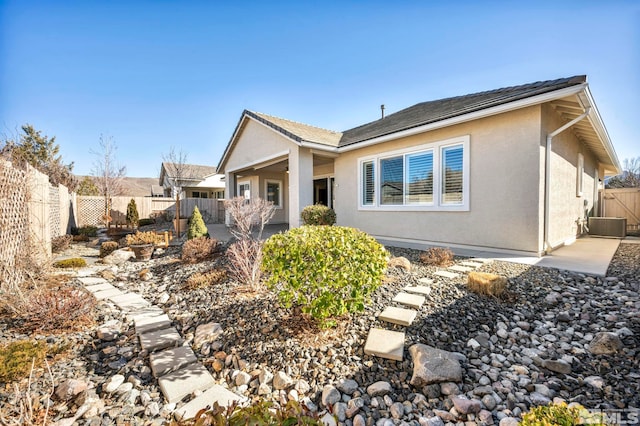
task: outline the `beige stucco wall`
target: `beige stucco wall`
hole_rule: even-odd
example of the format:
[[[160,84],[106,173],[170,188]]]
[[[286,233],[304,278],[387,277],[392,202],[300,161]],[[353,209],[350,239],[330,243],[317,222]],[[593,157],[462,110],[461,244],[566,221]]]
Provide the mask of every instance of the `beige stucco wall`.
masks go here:
[[[273,130],[253,120],[247,120],[245,127],[237,138],[235,145],[224,166],[225,172],[237,170],[256,162],[284,152],[296,148],[295,144]]]
[[[540,122],[540,106],[533,106],[515,111],[364,148],[341,154],[335,161],[336,193],[336,209],[338,224],[356,227],[376,236],[398,238],[409,241],[438,243],[442,245],[482,247],[539,253],[538,237],[541,225],[538,219],[539,195],[538,188],[541,170],[539,160]],[[470,210],[462,212],[422,211],[373,211],[359,210],[358,161],[361,157],[444,140],[465,135],[470,135]]]
[[[590,211],[594,208],[594,198],[596,182],[595,178],[598,165],[596,158],[585,146],[578,141],[571,129],[567,129],[553,138],[552,143],[550,191],[549,234],[548,241],[552,248],[567,242],[571,242],[583,230],[578,221],[585,217],[585,210]],[[544,152],[546,145],[546,136],[567,122],[549,105],[542,105],[541,157],[544,158]],[[583,190],[581,196],[577,196],[577,171],[579,152],[584,156]],[[544,195],[544,184],[541,189]],[[544,204],[540,207],[544,212]]]

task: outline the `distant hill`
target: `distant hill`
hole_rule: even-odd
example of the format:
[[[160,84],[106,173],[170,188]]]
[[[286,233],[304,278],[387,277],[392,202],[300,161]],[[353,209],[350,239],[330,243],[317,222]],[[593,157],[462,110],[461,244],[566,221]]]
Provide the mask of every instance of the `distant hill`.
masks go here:
[[[125,177],[123,182],[124,190],[123,196],[151,196],[151,192],[152,184],[158,188],[159,178],[141,177]],[[85,177],[83,176],[77,176],[79,182]]]

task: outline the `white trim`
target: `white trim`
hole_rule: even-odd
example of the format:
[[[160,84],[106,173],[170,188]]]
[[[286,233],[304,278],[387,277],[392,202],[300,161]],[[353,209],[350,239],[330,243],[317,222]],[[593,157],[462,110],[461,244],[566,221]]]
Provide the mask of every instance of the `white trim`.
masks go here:
[[[368,155],[357,159],[358,169],[358,211],[430,211],[465,212],[470,210],[470,135],[458,137],[405,148]],[[380,191],[381,173],[380,161],[384,159],[403,156],[403,185],[406,178],[406,155],[416,153],[426,152],[431,151],[433,155],[433,202],[422,204],[382,205],[380,201]],[[441,184],[442,158],[441,153],[443,148],[461,145],[463,149],[463,202],[459,204],[444,204],[441,200],[442,189]],[[371,206],[363,204],[363,164],[372,161],[374,165],[374,202]]]
[[[578,153],[578,161],[576,169],[576,197],[583,197],[584,173],[584,157],[582,153]]]
[[[247,169],[255,169],[262,165],[262,163],[266,163],[271,162],[271,164],[277,163],[279,159],[285,159],[282,157],[286,157],[290,154],[290,150],[285,150],[287,151],[282,151],[274,154],[249,163],[246,163],[233,169],[227,170],[224,172],[229,173],[235,173]]]
[[[283,181],[275,179],[264,179],[264,196],[265,200],[268,200],[268,184],[277,184],[279,188],[278,191],[278,202],[277,206],[274,202],[274,207],[277,209],[283,209]]]
[[[576,94],[588,87],[586,83],[532,97],[477,111],[405,130],[374,138],[367,141],[357,142],[337,149],[340,153],[358,149],[388,141],[406,137],[436,129],[446,127],[465,122],[522,108],[542,103]]]

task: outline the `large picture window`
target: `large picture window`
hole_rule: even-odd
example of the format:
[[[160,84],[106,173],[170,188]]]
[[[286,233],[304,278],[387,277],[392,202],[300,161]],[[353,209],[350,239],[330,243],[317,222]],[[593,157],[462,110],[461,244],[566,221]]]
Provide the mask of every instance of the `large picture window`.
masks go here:
[[[438,142],[404,150],[381,154],[375,157],[360,159],[360,188],[361,194],[360,207],[364,209],[376,208],[383,210],[469,210],[468,194],[469,188],[469,136],[459,138]]]

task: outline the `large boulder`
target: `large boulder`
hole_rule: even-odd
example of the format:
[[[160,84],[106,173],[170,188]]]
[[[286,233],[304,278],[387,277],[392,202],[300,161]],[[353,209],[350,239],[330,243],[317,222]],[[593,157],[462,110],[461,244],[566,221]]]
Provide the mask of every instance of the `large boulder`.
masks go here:
[[[410,382],[414,387],[422,387],[433,383],[450,382],[462,382],[462,368],[455,354],[429,346],[422,344],[415,344],[408,349],[412,357],[414,366],[413,375]]]
[[[609,332],[600,332],[595,335],[593,339],[589,345],[589,351],[596,355],[609,354],[613,354],[617,352],[623,348],[623,342],[617,334]]]
[[[119,265],[129,260],[130,258],[135,257],[135,254],[131,251],[127,249],[119,249],[106,256],[102,259],[102,263],[105,264],[115,265]]]

